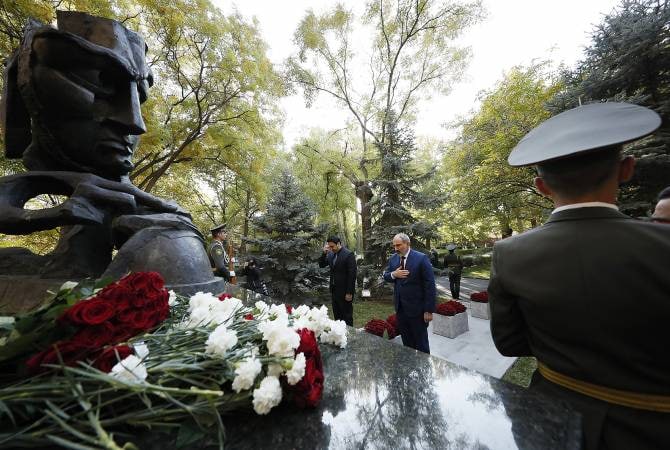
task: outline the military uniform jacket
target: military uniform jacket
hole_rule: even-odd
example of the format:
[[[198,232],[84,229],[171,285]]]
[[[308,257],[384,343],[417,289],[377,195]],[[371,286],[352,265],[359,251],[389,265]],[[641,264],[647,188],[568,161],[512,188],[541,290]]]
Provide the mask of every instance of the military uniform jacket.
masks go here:
[[[552,215],[543,226],[497,242],[494,247],[489,291],[492,335],[498,351],[507,356],[533,355],[551,369],[580,380],[611,388],[647,394],[670,395],[670,359],[668,332],[670,317],[670,226],[637,221],[609,207],[588,207],[561,211]],[[584,408],[585,421],[594,433],[607,433],[607,421],[614,415],[623,416],[633,411],[613,411],[609,404],[575,393]],[[652,429],[631,432],[630,436],[640,436],[639,448],[656,448],[656,442],[643,439],[659,439],[670,448],[668,427],[661,431],[653,425],[655,419],[670,424],[670,415],[643,411],[635,414],[645,418],[639,423]],[[587,436],[587,448],[598,448],[601,436]],[[626,437],[618,438],[620,445],[610,444],[615,448],[625,448]]]
[[[229,259],[222,242],[215,240],[214,239],[210,245],[208,253],[209,255],[211,266],[214,268],[217,275],[227,277],[229,273],[228,269]]]

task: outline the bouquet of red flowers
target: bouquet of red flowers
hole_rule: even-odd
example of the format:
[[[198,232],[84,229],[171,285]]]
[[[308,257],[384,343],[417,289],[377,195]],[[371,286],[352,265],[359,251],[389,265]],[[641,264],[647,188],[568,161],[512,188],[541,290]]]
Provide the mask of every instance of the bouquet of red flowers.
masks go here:
[[[473,301],[483,303],[488,303],[488,292],[486,291],[482,291],[480,292],[476,292],[471,294],[470,296],[470,300]]]
[[[447,302],[443,303],[437,305],[435,313],[446,316],[453,316],[459,313],[466,312],[466,307],[459,302],[451,300]]]
[[[30,373],[37,373],[43,370],[42,364],[58,364],[58,354],[65,365],[72,366],[77,362],[87,359],[95,362],[97,368],[106,368],[115,364],[116,353],[120,357],[130,354],[129,346],[121,346],[117,348],[105,348],[125,341],[134,336],[153,329],[165,320],[169,314],[169,294],[160,275],[155,272],[130,273],[117,282],[105,287],[92,297],[79,301],[64,311],[56,320],[56,327],[63,329],[64,336],[72,333],[71,337],[59,340],[26,361],[26,367]]]
[[[374,318],[367,322],[364,328],[367,333],[373,334],[380,337],[386,337],[391,340],[397,336],[396,325],[392,324],[388,321]],[[396,316],[392,314],[389,319],[393,318],[395,324],[397,324]]]

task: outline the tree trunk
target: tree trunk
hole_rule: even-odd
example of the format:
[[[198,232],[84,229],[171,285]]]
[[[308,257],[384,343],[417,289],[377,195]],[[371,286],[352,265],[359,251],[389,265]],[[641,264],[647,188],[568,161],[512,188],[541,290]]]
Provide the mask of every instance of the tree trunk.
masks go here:
[[[361,203],[361,222],[362,236],[361,236],[363,252],[366,253],[368,249],[368,241],[369,235],[372,225],[371,209],[369,204],[373,196],[372,190],[366,181],[359,181],[356,186],[356,195]]]
[[[244,211],[243,234],[243,238],[240,245],[240,252],[246,253],[246,242],[244,238],[248,237],[249,229],[250,201],[251,203],[251,191],[247,188],[246,193],[245,206]]]

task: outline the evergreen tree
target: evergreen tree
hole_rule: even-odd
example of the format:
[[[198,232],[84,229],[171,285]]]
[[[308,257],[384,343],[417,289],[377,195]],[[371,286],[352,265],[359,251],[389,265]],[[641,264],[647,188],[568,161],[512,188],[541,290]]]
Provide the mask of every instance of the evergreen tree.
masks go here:
[[[433,175],[434,171],[421,171],[413,161],[413,155],[416,150],[413,133],[409,128],[401,128],[396,114],[391,114],[386,124],[385,141],[377,145],[381,162],[380,176],[373,183],[375,195],[370,205],[375,220],[370,233],[369,247],[366,253],[366,262],[378,267],[385,263],[389,253],[390,241],[394,235],[401,232],[409,235],[412,240],[412,247],[420,251],[425,251],[430,245],[430,240],[436,237],[434,227],[415,218],[411,211],[435,206],[439,199],[434,195],[430,195],[420,190]]]
[[[578,106],[579,102],[600,101],[624,101],[649,107],[659,113],[663,119],[662,127],[652,136],[626,148],[625,153],[634,155],[638,160],[635,177],[622,191],[620,201],[623,210],[634,215],[642,215],[650,209],[658,192],[668,184],[667,175],[670,171],[670,44],[670,3],[666,0],[624,0],[618,9],[604,18],[592,35],[592,44],[585,50],[586,58],[578,64],[577,69],[564,73],[565,90],[559,93],[549,105],[554,114]]]
[[[273,184],[266,213],[253,221],[254,225],[265,237],[257,239],[245,239],[255,247],[258,261],[263,268],[263,273],[269,280],[269,285],[276,295],[295,295],[300,300],[307,298],[327,282],[325,271],[319,268],[317,263],[318,255],[315,251],[323,237],[327,225],[314,226],[315,210],[314,206],[301,190],[294,176],[287,170],[283,170]]]

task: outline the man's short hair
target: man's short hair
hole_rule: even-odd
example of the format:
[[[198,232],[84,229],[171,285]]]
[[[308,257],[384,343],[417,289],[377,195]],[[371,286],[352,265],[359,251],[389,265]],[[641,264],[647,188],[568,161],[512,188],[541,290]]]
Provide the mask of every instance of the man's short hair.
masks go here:
[[[561,195],[572,197],[595,191],[603,185],[614,173],[621,158],[621,146],[617,145],[563,159],[542,162],[536,165],[538,175],[543,179],[550,189]]]
[[[335,236],[331,236],[327,238],[327,242],[331,242],[335,244],[339,244],[341,243],[341,239],[339,237]]]
[[[400,239],[404,242],[408,244],[411,242],[410,239],[410,238],[407,234],[403,233],[399,233],[395,235],[393,239],[399,238]]]
[[[670,198],[670,186],[665,188],[658,194],[657,201],[657,202],[662,200]]]

